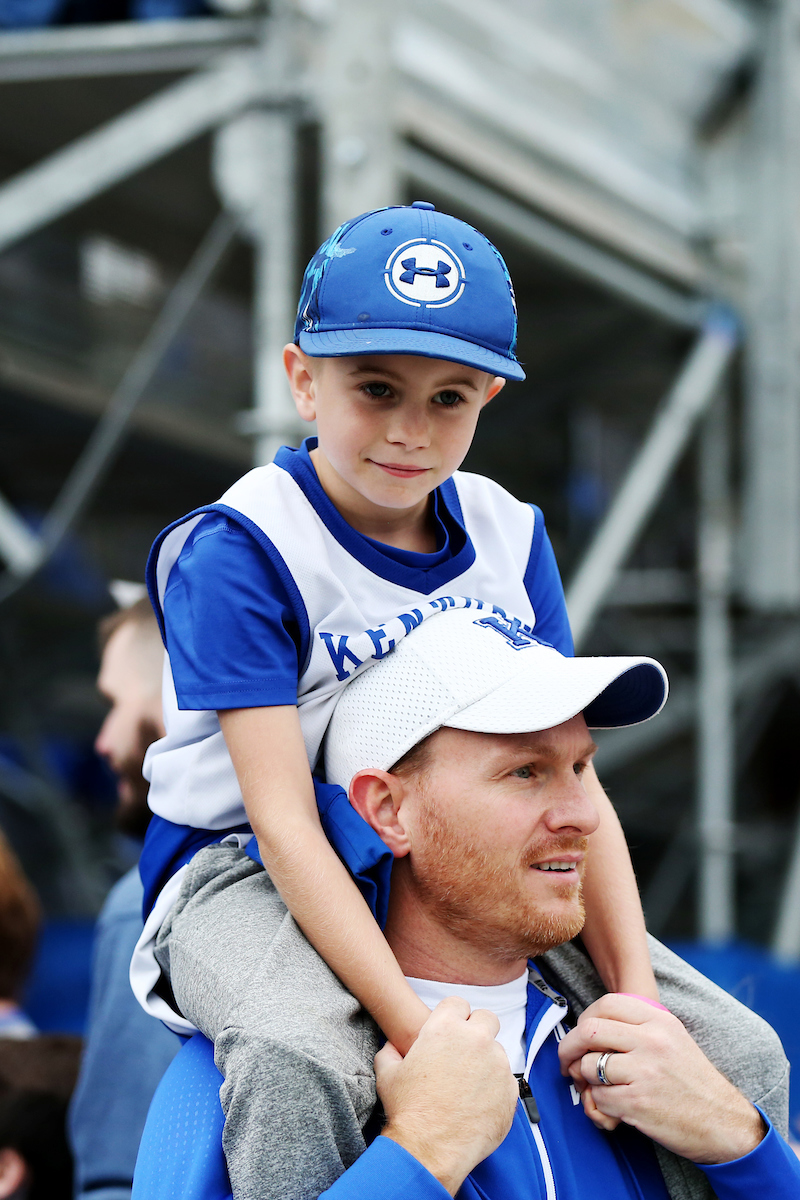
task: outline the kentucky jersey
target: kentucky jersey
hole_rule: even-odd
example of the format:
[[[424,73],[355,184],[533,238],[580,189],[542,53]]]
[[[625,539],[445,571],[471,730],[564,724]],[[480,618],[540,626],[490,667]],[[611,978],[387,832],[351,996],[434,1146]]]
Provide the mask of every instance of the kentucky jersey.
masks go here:
[[[155,544],[148,568],[148,582],[167,646],[164,688],[165,737],[149,748],[145,764],[152,811],[174,824],[219,830],[247,821],[240,791],[216,714],[219,709],[297,703],[308,759],[314,769],[333,706],[347,681],[387,654],[404,635],[444,606],[472,606],[496,615],[510,637],[531,632],[569,655],[573,653],[560,580],[540,510],[518,501],[491,480],[459,471],[433,494],[439,545],[434,554],[415,554],[378,543],[349,527],[322,490],[308,452],[316,442],[310,438],[299,451],[282,448],[273,464],[250,471],[215,504],[191,514],[166,530]],[[202,552],[202,601],[185,591],[194,556]],[[221,664],[208,670],[208,659]]]

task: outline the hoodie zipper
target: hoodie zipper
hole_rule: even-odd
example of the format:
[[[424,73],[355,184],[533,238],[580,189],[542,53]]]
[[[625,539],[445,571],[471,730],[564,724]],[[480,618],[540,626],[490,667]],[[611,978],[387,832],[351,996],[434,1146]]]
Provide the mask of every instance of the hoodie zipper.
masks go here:
[[[530,972],[529,981],[548,997],[552,1002],[541,1016],[536,1026],[528,1049],[524,1074],[519,1078],[520,1098],[526,1113],[542,1167],[545,1185],[546,1200],[557,1200],[555,1181],[552,1167],[540,1128],[538,1107],[529,1082],[530,1074],[535,1057],[541,1047],[553,1031],[564,1019],[568,1006],[566,1000],[551,989],[540,977]],[[532,1114],[531,1108],[535,1111],[535,1118]]]

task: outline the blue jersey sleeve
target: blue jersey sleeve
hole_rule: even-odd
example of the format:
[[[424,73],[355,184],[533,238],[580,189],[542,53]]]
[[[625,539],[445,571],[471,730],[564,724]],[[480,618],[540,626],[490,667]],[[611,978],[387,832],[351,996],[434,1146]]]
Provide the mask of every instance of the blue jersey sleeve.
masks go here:
[[[223,514],[211,513],[197,524],[171,571],[163,602],[165,637],[180,709],[209,710],[296,704],[301,643],[300,624],[277,568],[252,534]]]
[[[537,506],[531,504],[534,514],[534,530],[529,559],[523,581],[536,616],[535,630],[536,636],[547,642],[566,656],[574,656],[574,647],[566,607],[562,582],[552,546],[546,531],[543,514]]]
[[[772,1200],[796,1200],[800,1193],[800,1161],[791,1148],[764,1116],[769,1126],[767,1134],[759,1145],[750,1153],[739,1159],[726,1163],[708,1166],[699,1164],[719,1200],[750,1200],[754,1197],[762,1195]]]
[[[422,1164],[397,1143],[387,1137],[379,1136],[334,1184],[320,1195],[319,1200],[406,1200],[409,1196],[419,1200],[449,1200],[450,1194]]]

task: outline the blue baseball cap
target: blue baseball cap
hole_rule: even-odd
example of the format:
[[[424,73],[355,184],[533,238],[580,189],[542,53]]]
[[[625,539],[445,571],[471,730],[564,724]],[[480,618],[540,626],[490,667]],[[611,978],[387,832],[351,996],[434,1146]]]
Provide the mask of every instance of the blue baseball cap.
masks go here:
[[[333,357],[376,354],[408,354],[454,361],[515,381],[526,377],[515,356],[517,317],[513,286],[503,257],[486,237],[467,223],[438,211],[428,202],[416,201],[410,206],[391,206],[363,214],[341,225],[314,255],[305,272],[295,328],[295,340],[309,357]]]

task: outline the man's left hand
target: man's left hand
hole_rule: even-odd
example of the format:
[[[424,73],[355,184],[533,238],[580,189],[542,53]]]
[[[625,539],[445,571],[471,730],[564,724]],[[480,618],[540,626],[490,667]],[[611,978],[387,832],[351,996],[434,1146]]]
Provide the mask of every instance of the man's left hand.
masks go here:
[[[621,1119],[673,1152],[692,1161],[708,1165],[732,1161],[752,1151],[764,1137],[765,1125],[759,1113],[740,1091],[715,1068],[676,1017],[641,1000],[617,994],[607,994],[587,1008],[559,1046],[562,1073],[569,1075],[582,1096],[586,1113],[600,1128],[613,1129]],[[603,1051],[612,1051],[604,1067],[609,1084],[601,1083],[597,1073],[598,1060]]]

